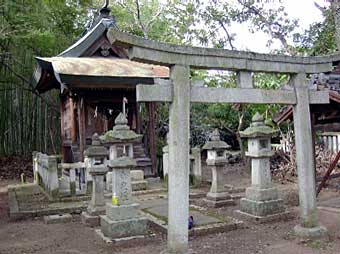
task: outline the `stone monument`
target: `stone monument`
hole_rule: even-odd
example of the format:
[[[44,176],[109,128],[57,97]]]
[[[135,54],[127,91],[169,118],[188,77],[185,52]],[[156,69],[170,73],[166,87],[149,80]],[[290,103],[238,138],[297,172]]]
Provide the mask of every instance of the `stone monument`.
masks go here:
[[[271,147],[271,137],[277,133],[277,131],[266,125],[264,122],[263,116],[257,113],[253,116],[251,126],[240,133],[241,137],[248,139],[248,150],[245,155],[251,158],[251,186],[246,189],[245,198],[240,199],[240,210],[235,211],[244,218],[253,220],[255,222],[260,223],[285,218],[290,214],[285,210],[282,199],[279,200],[277,188],[273,186],[271,181],[270,162],[270,158],[273,154]]]
[[[130,171],[136,166],[136,162],[133,158],[133,143],[141,139],[141,135],[137,134],[129,128],[125,114],[120,113],[116,119],[114,128],[100,137],[102,142],[110,146],[110,153],[108,165],[109,168],[112,172],[112,202],[106,204],[106,214],[101,216],[100,221],[101,231],[104,236],[111,239],[117,239],[129,237],[136,237],[146,235],[147,231],[147,219],[143,217],[139,214],[139,204],[132,199],[132,189]]]
[[[206,159],[207,165],[211,167],[212,173],[212,182],[210,190],[207,194],[206,200],[204,200],[207,205],[213,207],[220,207],[228,205],[233,205],[234,203],[229,193],[225,190],[224,186],[223,177],[223,170],[227,164],[227,160],[226,156],[227,150],[231,147],[225,142],[220,140],[220,134],[217,128],[212,132],[211,140],[206,143],[203,147],[204,150],[207,150],[207,161]]]
[[[108,154],[108,152],[106,148],[100,144],[99,136],[96,132],[92,138],[92,144],[89,148],[85,150],[84,154],[88,159],[87,170],[92,179],[92,193],[91,200],[88,207],[86,211],[82,213],[82,221],[84,224],[92,227],[99,226],[99,215],[105,214],[104,184],[104,177],[108,170],[107,166],[104,165],[104,161]]]

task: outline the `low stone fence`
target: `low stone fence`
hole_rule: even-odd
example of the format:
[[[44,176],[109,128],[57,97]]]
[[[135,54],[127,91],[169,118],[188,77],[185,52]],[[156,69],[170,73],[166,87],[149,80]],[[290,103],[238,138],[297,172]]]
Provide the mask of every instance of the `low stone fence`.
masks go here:
[[[91,187],[92,181],[91,176],[89,176],[86,170],[86,162],[68,163],[60,163],[60,160],[58,156],[44,154],[40,152],[33,152],[33,166],[34,182],[38,184],[54,199],[64,195],[65,196],[72,195],[70,196],[88,194],[92,190]]]
[[[58,168],[62,173],[62,174],[59,180],[60,189],[60,193],[64,195],[72,195],[70,196],[89,194],[91,190],[92,178],[88,174],[86,170],[86,162],[78,162],[76,163],[62,163],[58,164]]]
[[[39,184],[52,198],[57,198],[59,194],[58,168],[58,156],[51,156],[38,152],[33,152],[33,164],[34,182]]]

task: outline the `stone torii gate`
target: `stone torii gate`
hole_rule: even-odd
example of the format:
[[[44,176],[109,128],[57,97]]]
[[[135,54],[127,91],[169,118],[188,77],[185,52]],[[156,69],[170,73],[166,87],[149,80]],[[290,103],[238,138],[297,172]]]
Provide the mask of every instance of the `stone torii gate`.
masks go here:
[[[121,45],[129,49],[129,58],[135,61],[170,66],[170,80],[154,86],[144,85],[137,85],[137,102],[170,102],[169,126],[170,124],[169,142],[168,231],[168,253],[188,253],[188,230],[187,221],[189,213],[189,152],[190,102],[214,103],[284,104],[294,105],[295,142],[296,143],[301,223],[294,228],[296,233],[306,236],[311,235],[320,235],[326,232],[325,228],[319,226],[316,215],[316,204],[312,134],[309,104],[324,104],[329,103],[328,92],[309,90],[306,75],[311,74],[331,71],[333,62],[340,59],[338,55],[322,57],[293,57],[217,49],[199,48],[166,44],[148,40],[121,32],[111,28],[107,35],[111,43]],[[237,71],[238,88],[216,88],[198,87],[192,84],[190,77],[190,68]],[[266,90],[253,88],[252,72],[283,73],[290,75],[291,89],[283,90]]]

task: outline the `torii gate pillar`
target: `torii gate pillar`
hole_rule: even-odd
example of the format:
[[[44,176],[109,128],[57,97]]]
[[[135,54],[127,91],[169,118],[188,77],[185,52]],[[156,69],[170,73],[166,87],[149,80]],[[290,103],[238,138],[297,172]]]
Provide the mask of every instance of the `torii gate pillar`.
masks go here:
[[[311,126],[310,111],[310,98],[306,76],[303,72],[298,74],[292,75],[291,81],[296,93],[297,101],[293,109],[296,156],[298,175],[299,196],[300,204],[300,224],[294,227],[295,234],[304,237],[320,237],[326,235],[327,229],[318,225],[316,201],[315,176],[315,168],[313,154],[313,142]]]
[[[189,157],[190,119],[190,70],[189,66],[184,66],[176,65],[171,68],[171,79],[173,86],[173,99],[170,106],[169,123],[169,160],[171,163],[169,164],[168,181],[169,186],[168,191],[168,200],[169,204],[168,219],[168,253],[187,253],[188,249],[188,219],[189,213],[188,209],[189,205]]]

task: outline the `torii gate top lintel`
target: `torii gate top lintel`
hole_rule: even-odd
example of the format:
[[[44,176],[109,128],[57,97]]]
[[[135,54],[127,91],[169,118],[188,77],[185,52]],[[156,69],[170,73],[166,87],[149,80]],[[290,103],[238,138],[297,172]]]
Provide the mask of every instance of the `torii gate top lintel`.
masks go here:
[[[282,55],[264,54],[242,51],[208,48],[185,46],[163,43],[150,40],[119,31],[113,27],[108,29],[107,36],[110,42],[130,48],[129,49],[129,59],[136,61],[168,66],[177,65],[185,65],[199,69],[219,69],[237,71],[267,72],[280,73],[318,73],[331,71],[333,67],[333,63],[340,60],[340,54],[335,54],[326,56],[308,57],[295,57]]]

